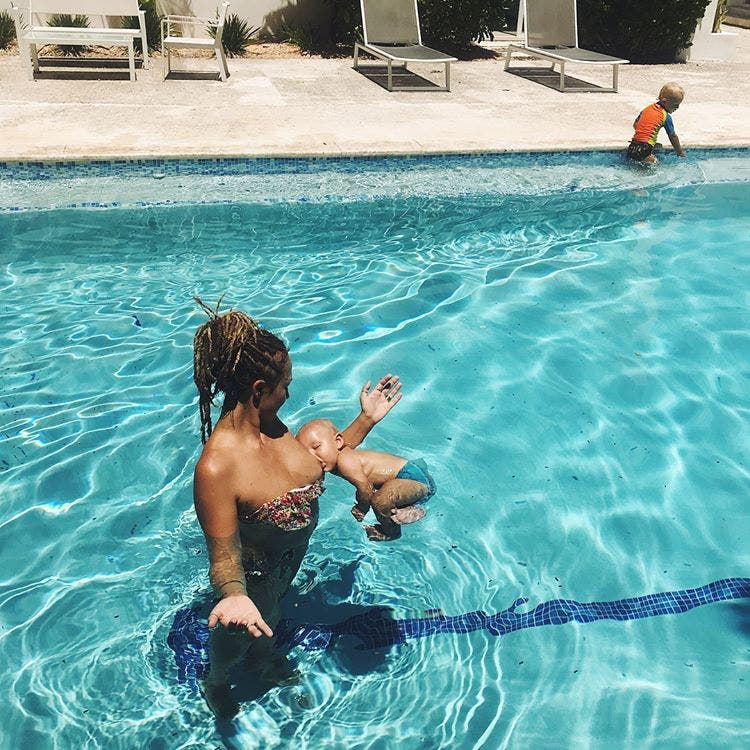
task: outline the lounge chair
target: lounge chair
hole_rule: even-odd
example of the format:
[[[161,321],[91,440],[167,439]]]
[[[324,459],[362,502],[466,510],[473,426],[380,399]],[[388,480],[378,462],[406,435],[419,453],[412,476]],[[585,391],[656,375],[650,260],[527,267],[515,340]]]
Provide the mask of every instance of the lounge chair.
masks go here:
[[[422,45],[417,6],[417,0],[360,0],[361,7],[364,41],[354,43],[354,69],[359,71],[358,60],[360,51],[386,61],[387,69],[387,91],[394,91],[392,69],[394,61],[406,70],[408,63],[441,63],[445,65],[445,87],[437,90],[450,91],[450,64],[458,59]],[[426,90],[435,91],[436,86],[403,86],[401,90]]]
[[[584,91],[617,92],[619,64],[628,64],[627,60],[579,48],[578,40],[576,0],[520,0],[525,24],[524,45],[511,44],[508,48],[505,64],[506,72],[510,69],[511,56],[515,50],[525,55],[550,61],[552,71],[556,63],[560,65],[559,80],[559,89],[562,93],[567,90]],[[577,63],[596,66],[611,65],[613,69],[612,89],[592,85],[587,87],[576,86],[565,88],[565,67],[567,63]]]
[[[164,80],[171,71],[171,51],[177,49],[194,49],[213,50],[219,67],[220,80],[225,81],[230,76],[222,43],[224,27],[229,6],[229,2],[224,2],[218,10],[216,18],[204,18],[195,16],[177,15],[166,15],[161,20],[161,36],[162,54],[164,58]]]

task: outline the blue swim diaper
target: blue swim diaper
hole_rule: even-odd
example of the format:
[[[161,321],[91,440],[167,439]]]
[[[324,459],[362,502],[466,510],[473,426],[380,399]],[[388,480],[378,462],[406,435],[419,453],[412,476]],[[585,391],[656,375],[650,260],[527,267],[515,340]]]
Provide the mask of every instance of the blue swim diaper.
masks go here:
[[[415,459],[406,463],[396,476],[396,478],[409,479],[419,482],[427,486],[428,490],[427,494],[415,504],[419,505],[424,503],[434,495],[436,491],[436,486],[432,477],[429,473],[424,459]]]

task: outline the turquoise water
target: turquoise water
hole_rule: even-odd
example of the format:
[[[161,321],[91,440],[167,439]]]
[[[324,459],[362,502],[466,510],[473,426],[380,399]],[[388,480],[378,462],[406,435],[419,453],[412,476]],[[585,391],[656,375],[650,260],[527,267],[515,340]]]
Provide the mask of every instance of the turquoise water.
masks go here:
[[[626,169],[608,155],[557,161],[546,171],[531,159],[488,168],[427,165],[420,180],[378,171],[358,194],[356,177],[336,169],[288,177],[180,177],[179,205],[147,205],[171,178],[106,179],[112,209],[70,208],[71,182],[7,180],[0,188],[0,206],[25,210],[0,212],[0,488],[0,657],[0,689],[6,698],[0,748],[393,748],[719,748],[742,747],[750,730],[750,604],[745,600],[642,621],[569,624],[493,637],[485,632],[436,636],[377,651],[358,651],[344,638],[331,652],[293,652],[302,678],[245,704],[235,728],[218,730],[201,699],[180,683],[167,638],[174,613],[207,590],[205,549],[191,504],[191,473],[201,445],[191,366],[192,334],[204,318],[190,297],[225,298],[286,338],[293,356],[295,382],[282,416],[291,428],[318,414],[343,424],[356,414],[356,394],[363,381],[390,370],[402,376],[405,398],[368,439],[367,446],[427,458],[439,487],[424,519],[391,545],[372,545],[349,515],[352,492],[341,480],[329,478],[312,544],[289,602],[289,616],[302,622],[339,621],[356,607],[387,606],[399,617],[503,610],[521,595],[533,604],[556,598],[607,600],[696,586],[727,576],[749,576],[750,313],[750,155],[695,152],[684,164],[665,163],[657,173]],[[105,195],[104,182],[79,178],[73,194]],[[264,181],[273,201],[257,198]],[[312,200],[299,200],[307,182]]]

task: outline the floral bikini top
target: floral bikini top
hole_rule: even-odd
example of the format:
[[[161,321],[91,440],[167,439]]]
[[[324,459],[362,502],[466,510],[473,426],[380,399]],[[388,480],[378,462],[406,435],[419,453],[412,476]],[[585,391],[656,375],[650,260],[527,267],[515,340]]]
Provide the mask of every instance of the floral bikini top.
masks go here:
[[[313,510],[312,505],[325,491],[323,480],[320,479],[311,484],[290,490],[282,495],[267,502],[251,513],[244,512],[240,509],[239,520],[249,524],[269,523],[285,531],[294,531],[308,526],[312,519]]]

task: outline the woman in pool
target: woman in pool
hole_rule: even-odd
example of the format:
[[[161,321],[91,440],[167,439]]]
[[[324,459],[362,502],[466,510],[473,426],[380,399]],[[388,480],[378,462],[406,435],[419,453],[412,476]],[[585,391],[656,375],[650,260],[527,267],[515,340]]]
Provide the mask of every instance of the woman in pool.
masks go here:
[[[194,472],[194,503],[208,548],[210,582],[220,599],[210,613],[210,670],[203,686],[207,702],[218,716],[233,716],[239,708],[229,693],[228,676],[230,667],[245,656],[252,667],[270,663],[272,630],[280,619],[279,603],[299,569],[318,519],[318,499],[323,492],[323,472],[319,461],[295,439],[276,414],[287,398],[293,372],[287,348],[281,340],[242,312],[232,310],[220,315],[195,298],[210,319],[198,328],[194,341],[194,379],[198,389],[203,449]],[[343,433],[346,443],[355,447],[401,398],[398,376],[385,375],[371,392],[369,381],[360,392],[361,413]],[[211,407],[217,393],[225,394],[220,419],[212,430]]]

